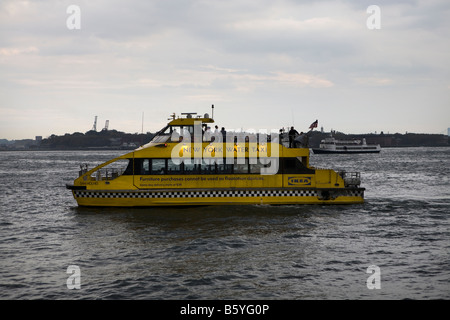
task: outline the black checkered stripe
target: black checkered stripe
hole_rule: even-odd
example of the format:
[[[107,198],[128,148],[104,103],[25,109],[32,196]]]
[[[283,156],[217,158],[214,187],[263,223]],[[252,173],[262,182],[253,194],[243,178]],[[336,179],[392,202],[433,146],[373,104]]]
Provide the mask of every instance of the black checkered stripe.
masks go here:
[[[348,190],[347,193],[348,193],[347,196],[354,197],[363,197],[364,195],[364,191],[362,190]]]
[[[75,196],[81,198],[193,198],[216,197],[279,197],[283,196],[294,197],[306,197],[317,196],[317,191],[313,190],[237,190],[215,191],[208,190],[202,191],[151,191],[153,192],[145,191],[125,191],[121,192],[105,191],[97,191],[75,190]]]

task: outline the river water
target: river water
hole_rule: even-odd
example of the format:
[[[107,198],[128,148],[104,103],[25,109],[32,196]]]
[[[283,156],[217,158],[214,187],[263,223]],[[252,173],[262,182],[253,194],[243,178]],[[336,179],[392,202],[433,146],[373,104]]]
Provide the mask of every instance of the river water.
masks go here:
[[[65,184],[76,178],[80,163],[95,165],[121,154],[116,151],[60,151],[0,152],[0,299],[156,299],[160,300],[231,299],[297,300],[302,299],[450,299],[450,148],[391,148],[374,155],[311,155],[311,166],[361,171],[366,203],[358,205],[237,206],[182,208],[79,208]]]

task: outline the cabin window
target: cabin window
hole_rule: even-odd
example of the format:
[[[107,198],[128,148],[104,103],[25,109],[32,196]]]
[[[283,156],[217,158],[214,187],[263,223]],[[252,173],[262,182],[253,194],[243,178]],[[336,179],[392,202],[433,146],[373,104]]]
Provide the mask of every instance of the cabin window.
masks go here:
[[[166,159],[151,159],[152,166],[151,167],[151,174],[154,175],[162,174],[166,174]],[[148,159],[143,159],[146,160],[150,160]]]
[[[191,159],[189,160],[184,160],[183,165],[183,173],[186,174],[231,174],[233,169],[233,164],[227,164],[221,159]]]
[[[196,159],[188,159],[183,162],[184,172],[186,174],[199,174],[200,172],[200,166],[201,168],[200,161],[202,160]]]
[[[171,137],[171,142],[179,142],[183,141],[183,136],[186,135],[184,129],[183,131],[183,127],[176,127],[172,126],[170,127],[170,131],[169,133]]]
[[[215,166],[215,161],[211,159],[204,159],[201,164],[201,173],[204,174],[214,174],[216,173]]]
[[[219,174],[231,174],[233,169],[233,165],[231,164],[226,164],[224,160],[223,163],[220,163],[216,165],[218,175]]]
[[[182,174],[182,168],[180,164],[176,164],[180,162],[181,161],[177,161],[174,163],[172,159],[168,159],[167,170],[167,174]]]
[[[262,168],[266,166],[259,162],[257,158],[253,158],[255,159],[250,159],[250,173],[254,173],[257,174],[261,173],[261,168]]]
[[[182,141],[181,134],[180,136],[180,131],[176,128],[170,127],[170,142],[178,142]]]
[[[235,158],[232,164],[227,163],[224,159],[177,159],[178,161],[174,161],[171,159],[154,159],[134,158],[134,174],[139,175],[163,175],[186,174],[190,175],[203,174],[260,174],[262,168],[268,167],[272,164],[263,164],[257,159],[251,159],[251,161],[247,158]],[[284,158],[282,162],[283,173],[314,173],[314,170],[307,168],[298,158]],[[132,175],[133,164],[133,160],[130,159],[124,174]]]
[[[150,159],[142,159],[141,162],[140,174],[145,175],[146,175],[150,174],[150,170],[151,164]]]
[[[233,170],[235,174],[248,174],[249,172],[249,167],[248,158],[236,158],[234,161],[234,165]]]
[[[182,126],[180,129],[180,134],[184,136],[189,134],[189,137],[190,135],[191,139],[193,139],[194,133],[194,126]]]
[[[163,133],[171,136],[171,142],[192,141],[193,141],[194,137],[194,126],[171,126]]]

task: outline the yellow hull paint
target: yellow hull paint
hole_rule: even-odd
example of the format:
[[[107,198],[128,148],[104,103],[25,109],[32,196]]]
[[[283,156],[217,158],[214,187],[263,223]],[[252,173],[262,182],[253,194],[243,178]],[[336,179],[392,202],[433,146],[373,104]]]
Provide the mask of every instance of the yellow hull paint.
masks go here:
[[[271,199],[264,197],[251,199],[244,199],[229,201],[222,199],[216,199],[212,198],[207,200],[193,199],[185,200],[181,199],[171,200],[152,200],[150,201],[146,199],[135,200],[117,199],[95,199],[77,198],[78,206],[117,207],[146,207],[169,206],[182,206],[227,205],[293,205],[322,204],[324,205],[351,204],[365,203],[363,197],[343,197],[333,200],[320,200],[316,197],[310,197],[310,199],[287,199],[282,197]]]
[[[197,190],[182,191],[164,190],[144,191],[128,190],[114,192],[101,190],[94,191],[80,190],[73,190],[74,197],[80,206],[104,206],[127,207],[166,206],[187,206],[210,205],[256,205],[260,204],[271,205],[321,204],[355,204],[364,202],[363,189],[347,190],[347,192],[339,191],[333,197],[333,190],[327,189],[323,190],[328,196],[319,189],[300,189],[288,191],[282,189],[274,190],[227,190],[214,191],[210,190],[201,189]]]

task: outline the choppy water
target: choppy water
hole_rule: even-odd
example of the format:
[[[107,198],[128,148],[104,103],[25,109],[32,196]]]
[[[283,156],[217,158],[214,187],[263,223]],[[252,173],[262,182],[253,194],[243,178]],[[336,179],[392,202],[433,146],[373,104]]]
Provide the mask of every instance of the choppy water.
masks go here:
[[[0,152],[0,299],[314,299],[450,299],[450,148],[384,149],[379,155],[312,155],[310,163],[316,166],[361,171],[366,193],[366,203],[361,205],[329,206],[236,206],[231,207],[108,209],[79,208],[65,184],[71,182],[77,175],[80,163],[98,164],[120,154],[116,152]],[[67,286],[69,265],[79,266],[81,288],[70,290]],[[372,275],[366,271],[371,264],[380,267],[380,289],[367,289],[367,279]]]

